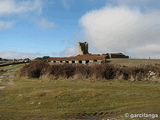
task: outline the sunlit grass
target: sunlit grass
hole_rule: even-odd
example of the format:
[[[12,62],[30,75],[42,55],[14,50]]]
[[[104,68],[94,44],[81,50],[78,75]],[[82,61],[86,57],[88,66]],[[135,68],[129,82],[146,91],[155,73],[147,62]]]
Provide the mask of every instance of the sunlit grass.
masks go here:
[[[2,67],[0,67],[0,70],[6,70],[18,68],[21,66],[25,65],[25,64],[29,64],[27,63],[23,63],[23,64],[11,65],[6,66]]]
[[[107,113],[104,118],[108,116],[114,117],[118,117],[122,116],[126,113],[159,113],[160,109],[160,83],[146,82],[132,82],[126,81],[120,82],[115,80],[111,81],[105,81],[93,82],[81,80],[74,81],[72,80],[63,80],[53,81],[45,80],[43,81],[39,79],[30,79],[30,80],[23,78],[19,78],[17,77],[13,86],[9,86],[4,90],[0,92],[1,97],[0,98],[0,119],[10,119],[10,118],[18,120],[38,119],[39,118],[48,120],[59,119],[70,117],[74,118],[74,115],[78,115],[80,116],[86,113],[90,114],[98,113],[96,114],[103,113]]]
[[[62,120],[69,120],[90,119],[95,117],[95,120],[99,120],[98,118],[104,119],[111,118],[124,119],[124,113],[139,113],[160,114],[160,82],[140,81],[133,82],[125,80],[101,80],[91,79],[83,80],[79,79],[73,80],[72,78],[59,80],[52,80],[48,78],[38,79],[28,79],[24,77],[20,77],[17,75],[14,79],[14,85],[7,86],[6,88],[0,91],[0,120]],[[1,66],[0,69],[7,70],[12,69],[16,69],[22,66],[24,64],[21,65],[7,66],[3,68]],[[7,80],[7,76],[5,79]]]
[[[118,59],[108,59],[110,65],[111,64],[118,64],[123,66],[134,67],[140,65],[146,65],[157,64],[155,63],[160,64],[160,59],[126,59],[120,58]]]

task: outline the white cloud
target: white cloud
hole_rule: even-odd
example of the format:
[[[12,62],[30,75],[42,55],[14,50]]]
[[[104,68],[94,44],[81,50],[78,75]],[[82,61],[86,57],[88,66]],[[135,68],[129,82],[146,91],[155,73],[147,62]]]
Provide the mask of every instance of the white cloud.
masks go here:
[[[0,16],[8,15],[13,14],[18,14],[31,11],[35,11],[35,10],[39,12],[41,12],[42,8],[42,5],[41,0],[27,0],[23,1],[13,0],[0,0]]]
[[[3,30],[8,29],[12,27],[14,25],[15,21],[7,21],[9,22],[4,21],[0,21],[0,30]]]
[[[132,7],[140,7],[138,6],[145,7],[150,7],[148,6],[152,7],[151,6],[153,7],[151,8],[156,7],[160,6],[160,1],[158,0],[105,0],[108,2],[115,5],[126,5]]]
[[[15,59],[13,58],[17,59],[21,59],[28,58],[33,59],[39,56],[43,56],[42,55],[41,53],[28,53],[13,51],[4,51],[0,52],[1,57],[0,55],[0,57],[4,59],[4,58],[7,59]]]
[[[101,53],[114,52],[122,52],[132,56],[136,52],[142,55],[144,54],[144,51],[153,52],[151,50],[156,44],[156,48],[160,47],[160,11],[158,10],[151,10],[151,9],[142,13],[139,9],[130,9],[127,7],[117,6],[119,7],[109,7],[107,6],[99,10],[95,10],[88,13],[83,16],[80,20],[81,25],[82,25],[85,38],[89,43],[92,47],[94,47],[99,51],[96,51]],[[160,49],[154,49],[155,54],[152,54],[152,56],[157,56],[156,52],[160,52]],[[144,57],[148,57],[147,53]],[[139,48],[143,48],[143,50],[141,49]],[[160,59],[160,54],[159,57]]]
[[[64,57],[73,56],[78,54],[77,51],[78,50],[74,47],[67,47],[66,49],[59,53],[59,56]]]
[[[160,53],[160,45],[158,44],[151,44],[153,43],[142,46],[135,47],[133,50],[134,51],[133,56],[134,57],[138,57],[147,58],[151,57],[149,58],[160,58],[159,51]]]
[[[52,29],[56,28],[56,27],[55,23],[47,21],[47,20],[43,18],[39,21],[38,25],[39,27],[47,29]]]
[[[61,0],[62,6],[63,4],[64,9],[68,10],[70,7],[70,3],[75,0]]]
[[[114,2],[119,4],[123,3],[122,4],[124,3],[126,4],[133,3],[147,3],[151,1],[154,2],[151,0],[109,0],[107,1]],[[155,0],[154,1],[155,3]]]

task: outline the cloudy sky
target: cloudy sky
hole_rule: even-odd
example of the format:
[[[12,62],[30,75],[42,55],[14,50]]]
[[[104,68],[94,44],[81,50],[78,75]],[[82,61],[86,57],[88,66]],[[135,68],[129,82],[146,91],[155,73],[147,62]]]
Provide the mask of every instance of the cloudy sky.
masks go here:
[[[89,44],[89,53],[108,53],[121,52],[134,58],[160,58],[160,0],[0,0],[0,57],[5,58],[33,58],[45,56],[71,56],[77,54],[77,42],[81,41],[82,42],[87,41]]]

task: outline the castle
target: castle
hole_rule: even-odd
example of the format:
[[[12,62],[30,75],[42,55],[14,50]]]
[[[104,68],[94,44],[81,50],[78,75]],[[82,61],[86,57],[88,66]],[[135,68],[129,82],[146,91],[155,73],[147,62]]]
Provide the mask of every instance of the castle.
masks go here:
[[[88,43],[86,42],[82,43],[80,41],[78,44],[78,55],[90,54],[88,52]]]
[[[78,45],[78,54],[77,56],[65,57],[52,57],[47,59],[48,62],[62,64],[62,63],[75,64],[92,64],[96,63],[100,64],[100,63],[105,62],[108,60],[106,59],[113,58],[129,58],[129,57],[124,55],[121,53],[112,53],[108,54],[110,53],[99,55],[101,54],[89,54],[88,49],[88,44],[87,42],[81,43],[83,42],[79,42]]]

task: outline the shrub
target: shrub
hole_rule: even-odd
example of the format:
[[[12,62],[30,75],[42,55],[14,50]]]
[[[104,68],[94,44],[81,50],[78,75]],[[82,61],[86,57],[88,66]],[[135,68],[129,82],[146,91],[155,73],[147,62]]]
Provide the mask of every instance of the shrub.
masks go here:
[[[58,79],[62,78],[66,79],[67,78],[86,79],[104,79],[108,80],[112,79],[131,80],[133,77],[133,79],[138,81],[143,80],[150,80],[152,77],[151,72],[154,73],[155,73],[156,77],[160,77],[159,70],[160,72],[160,67],[156,66],[151,66],[151,65],[140,67],[131,67],[133,68],[128,67],[118,66],[105,63],[98,65],[100,64],[94,65],[79,65],[61,64],[49,65],[48,63],[37,61],[38,62],[33,62],[23,67],[20,72],[20,76],[26,76],[29,78],[39,78],[45,76],[47,76],[47,78]]]
[[[63,64],[65,65],[55,65],[49,66],[48,70],[47,71],[48,75],[53,77],[57,78],[57,79],[61,77],[68,78],[73,76],[75,72],[75,67],[71,65]]]
[[[25,67],[22,67],[20,74],[20,76],[27,76],[29,78],[39,78],[42,74],[43,76],[42,71],[43,71],[44,73],[45,69],[50,65],[44,62],[38,61],[37,62],[33,62],[29,64],[24,66]]]

